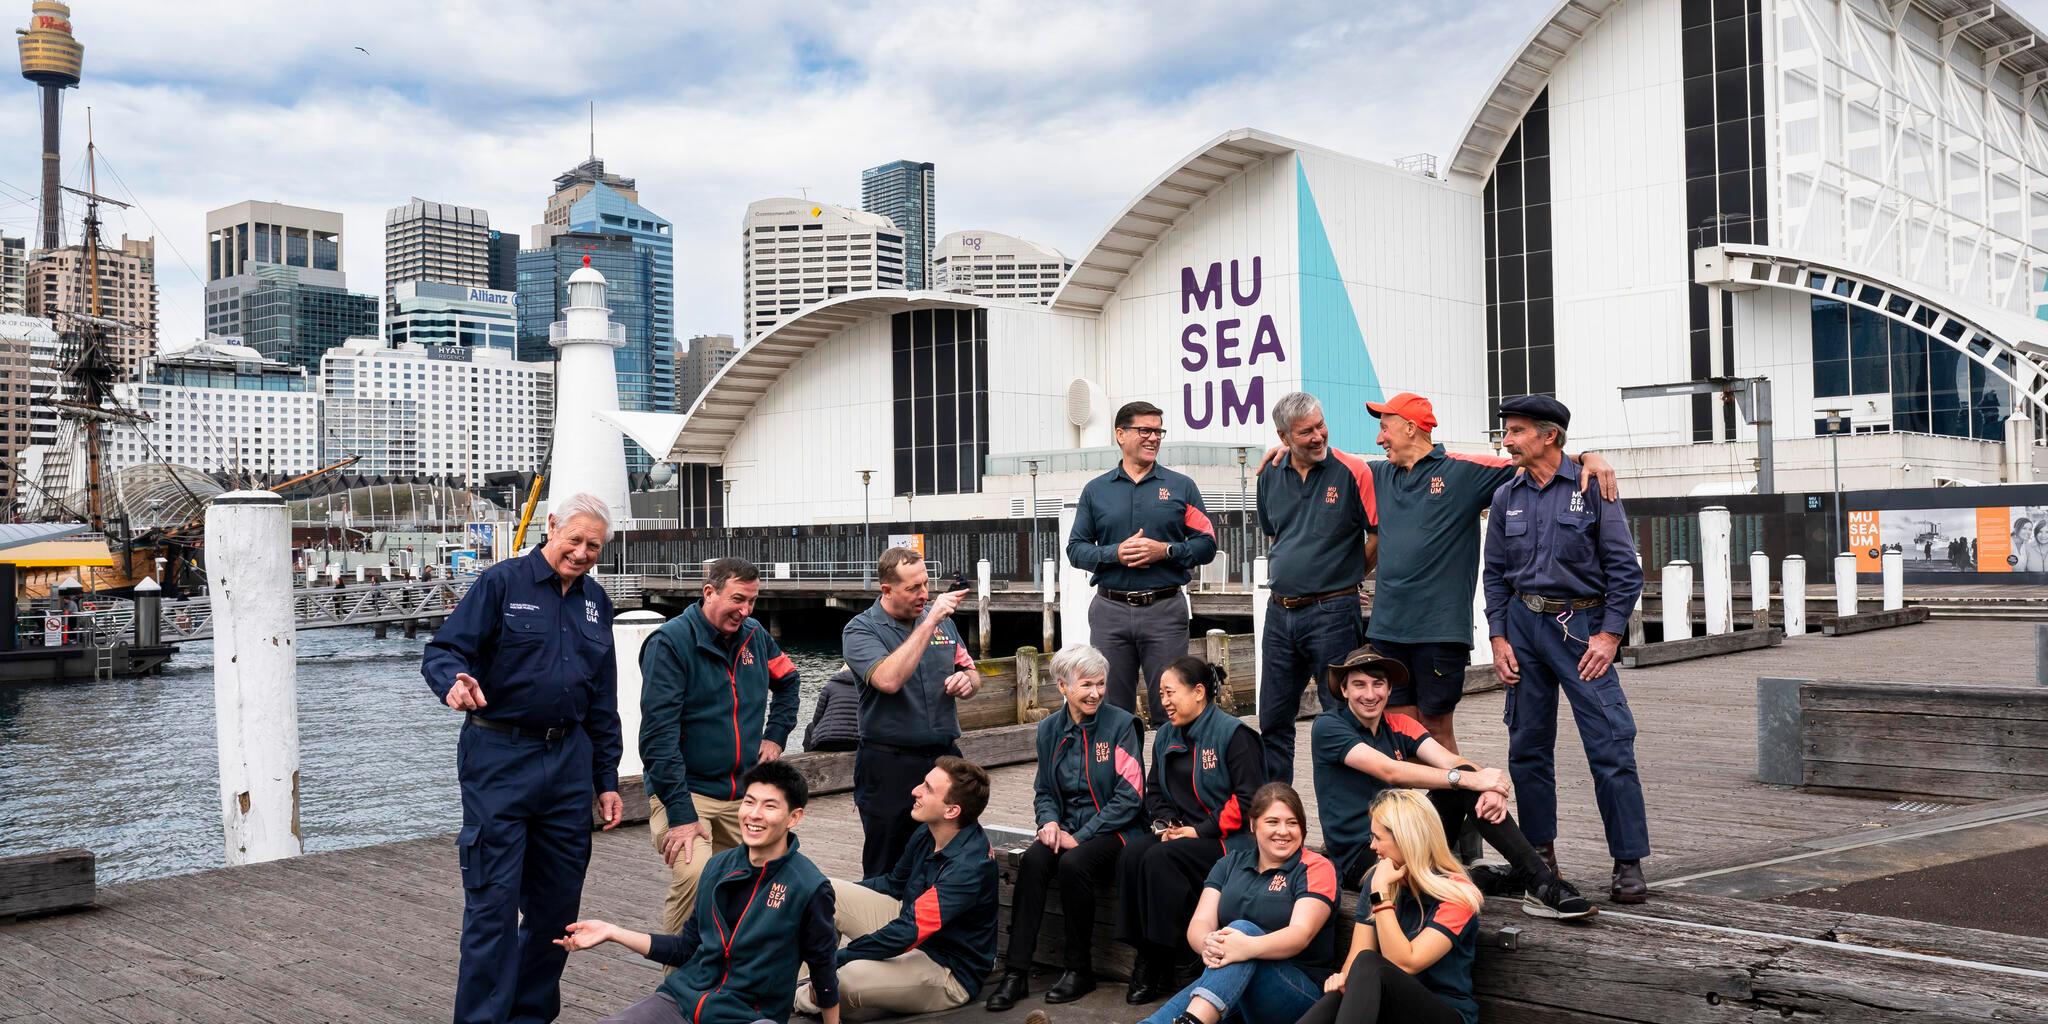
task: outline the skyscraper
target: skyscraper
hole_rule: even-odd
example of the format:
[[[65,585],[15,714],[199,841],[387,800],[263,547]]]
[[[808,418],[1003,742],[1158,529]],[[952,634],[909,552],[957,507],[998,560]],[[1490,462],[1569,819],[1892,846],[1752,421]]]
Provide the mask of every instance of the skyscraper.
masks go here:
[[[487,271],[487,287],[492,290],[517,292],[517,256],[519,249],[520,235],[492,228],[489,233]]]
[[[679,354],[674,409],[679,412],[687,411],[720,370],[736,356],[738,350],[732,334],[698,335],[689,339],[687,349]]]
[[[610,319],[623,333],[624,345],[614,350],[621,409],[628,411],[666,411],[673,402],[673,385],[668,378],[657,384],[653,319],[656,265],[652,253],[638,240],[628,235],[578,231],[554,232],[547,247],[522,250],[518,256],[518,359],[531,362],[551,362],[556,354],[551,342],[551,324],[566,317],[569,277],[584,265],[584,257],[606,278]],[[653,462],[646,452],[628,441],[626,446],[628,471],[643,474]],[[662,361],[672,375],[673,353],[668,351]]]
[[[123,235],[118,248],[102,247],[92,261],[98,268],[97,298],[99,315],[121,322],[109,332],[109,360],[123,379],[134,376],[143,359],[153,354],[158,332],[158,291],[154,271],[154,239],[131,239]],[[55,320],[60,313],[91,313],[93,306],[93,286],[83,244],[51,250],[30,263],[27,302],[29,315]]]
[[[403,282],[424,281],[489,289],[490,237],[489,217],[486,211],[412,197],[408,204],[387,210],[385,249],[385,313],[388,318],[397,313],[396,285]]]
[[[244,273],[250,263],[288,266],[316,273],[301,276],[312,283],[342,288],[343,220],[341,213],[268,202],[246,201],[206,213],[208,265],[207,281],[211,282]]]
[[[211,211],[206,215],[208,276],[205,318],[207,335],[239,339],[266,357],[317,372],[322,352],[350,337],[378,334],[378,303],[375,297],[348,292],[343,266],[344,230],[341,213],[270,202],[247,201]]]
[[[629,410],[671,411],[674,385],[673,268],[673,230],[670,222],[640,205],[635,180],[606,172],[601,160],[593,158],[558,176],[544,214],[545,227],[628,237],[651,261],[650,325],[643,347],[637,352],[619,351],[622,408]],[[629,366],[645,365],[649,376],[644,390],[627,380]],[[540,236],[548,232],[536,228],[535,246],[544,245]],[[599,268],[609,281],[611,272]]]
[[[0,315],[25,315],[27,311],[27,282],[26,239],[19,237],[0,235]]]
[[[929,162],[900,160],[862,171],[861,192],[863,209],[889,218],[902,233],[904,250],[904,278],[902,286],[910,290],[921,290],[927,287],[927,273],[932,246],[935,240],[935,165]]]
[[[1054,249],[1020,238],[991,231],[949,232],[934,249],[930,289],[990,297],[1049,303],[1074,261]]]
[[[743,220],[743,336],[747,344],[802,308],[840,294],[905,287],[904,238],[889,217],[796,198],[774,198],[751,203]]]

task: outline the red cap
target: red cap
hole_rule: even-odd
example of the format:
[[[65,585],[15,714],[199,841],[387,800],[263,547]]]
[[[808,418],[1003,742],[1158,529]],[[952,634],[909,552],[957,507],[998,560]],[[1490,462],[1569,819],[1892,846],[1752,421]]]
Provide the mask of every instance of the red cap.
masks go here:
[[[1432,405],[1428,399],[1413,393],[1402,392],[1382,403],[1366,402],[1366,407],[1376,418],[1386,414],[1398,415],[1425,431],[1433,431],[1437,424]]]

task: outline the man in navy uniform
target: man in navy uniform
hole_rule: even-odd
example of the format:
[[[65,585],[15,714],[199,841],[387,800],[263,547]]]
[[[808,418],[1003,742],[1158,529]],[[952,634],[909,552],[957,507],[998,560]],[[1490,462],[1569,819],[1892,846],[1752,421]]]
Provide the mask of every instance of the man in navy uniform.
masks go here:
[[[1214,560],[1217,550],[1214,527],[1205,511],[1199,489],[1189,477],[1157,464],[1165,433],[1162,409],[1138,400],[1119,408],[1113,432],[1121,454],[1120,464],[1083,486],[1067,549],[1069,563],[1089,572],[1097,593],[1088,610],[1089,640],[1109,663],[1107,704],[1136,713],[1141,678],[1147,699],[1148,719],[1155,727],[1166,720],[1158,695],[1158,674],[1171,661],[1188,653],[1189,606],[1183,590],[1194,570]]]
[[[567,952],[552,943],[577,916],[591,845],[591,801],[595,795],[609,831],[623,816],[616,772],[622,749],[612,632],[612,603],[589,575],[612,531],[604,501],[579,493],[550,510],[546,542],[532,553],[496,564],[479,576],[424,651],[421,672],[430,688],[449,708],[467,713],[456,756],[464,818],[457,846],[466,899],[454,1015],[456,1023],[553,1020],[560,1010],[559,979]]]
[[[1553,398],[1536,395],[1506,399],[1500,405],[1505,448],[1522,472],[1496,489],[1487,524],[1484,585],[1494,667],[1505,686],[1510,772],[1519,797],[1524,833],[1549,859],[1556,834],[1554,755],[1558,690],[1568,698],[1593,776],[1597,800],[1614,864],[1610,898],[1619,903],[1643,903],[1648,896],[1639,861],[1650,852],[1643,795],[1634,752],[1636,725],[1612,664],[1644,579],[1621,502],[1587,493],[1579,486],[1580,466],[1561,455],[1570,411]]]

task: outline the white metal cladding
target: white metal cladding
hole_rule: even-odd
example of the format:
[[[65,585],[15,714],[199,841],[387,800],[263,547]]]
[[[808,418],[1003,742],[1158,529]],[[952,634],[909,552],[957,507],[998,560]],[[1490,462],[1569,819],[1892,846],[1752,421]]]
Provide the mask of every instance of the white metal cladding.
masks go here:
[[[1790,249],[1860,265],[1937,290],[2024,314],[2041,304],[2042,275],[2048,272],[2048,93],[2048,48],[2035,44],[2033,29],[2002,5],[1932,2],[1887,6],[1862,0],[1777,0],[1771,22],[1777,50],[1775,144],[1780,191],[1771,240]]]
[[[1483,179],[1490,176],[1494,166],[1525,113],[1556,70],[1608,12],[1620,4],[1622,0],[1564,0],[1553,9],[1499,75],[1472,117],[1451,160],[1450,171]]]

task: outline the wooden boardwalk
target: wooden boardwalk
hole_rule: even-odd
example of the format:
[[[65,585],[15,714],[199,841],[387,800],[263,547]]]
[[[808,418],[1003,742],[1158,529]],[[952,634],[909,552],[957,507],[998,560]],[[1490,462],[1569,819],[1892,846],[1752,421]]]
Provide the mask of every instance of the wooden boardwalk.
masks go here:
[[[440,837],[110,887],[93,911],[0,926],[0,1022],[423,1021],[449,1018],[462,902],[452,842]],[[1762,844],[1914,819],[1885,801],[1799,792],[1755,783],[1754,680],[1758,675],[1819,676],[2029,685],[2032,677],[2033,629],[2007,622],[1945,621],[1846,638],[1805,637],[1778,648],[1623,673],[1640,728],[1639,749],[1656,854],[1646,865],[1651,879]],[[666,874],[642,824],[597,835],[584,913],[645,929],[657,921]],[[1587,772],[1568,714],[1562,713],[1558,757],[1563,867],[1590,890],[1604,889],[1607,861]],[[564,982],[564,1021],[593,1021],[650,992],[660,976],[653,965],[608,947],[573,955]],[[818,799],[801,831],[806,851],[835,877],[856,874],[860,830],[849,796]],[[1494,765],[1506,752],[1498,692],[1469,698],[1459,719],[1467,754]],[[1000,769],[988,823],[1029,829],[1029,766]],[[1306,792],[1306,732],[1303,722],[1297,772]]]

